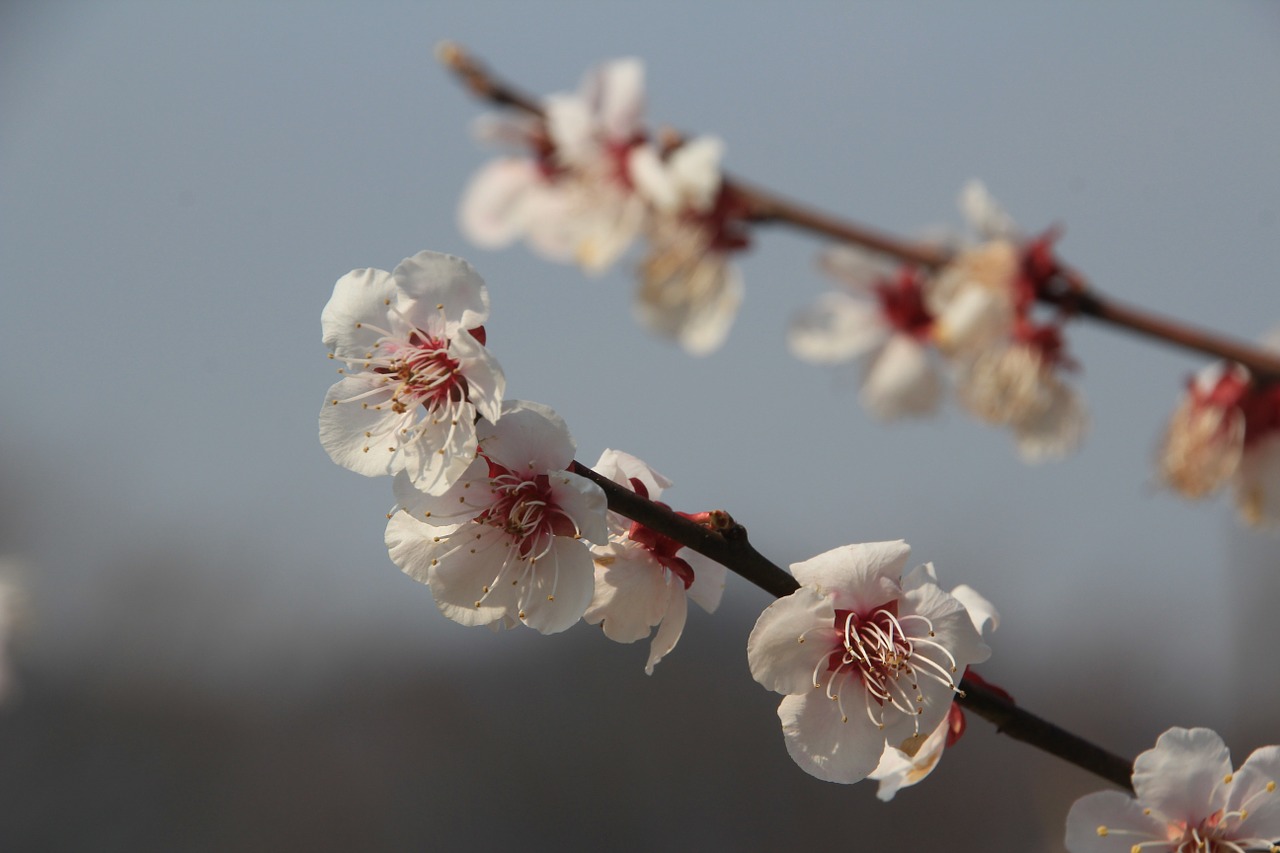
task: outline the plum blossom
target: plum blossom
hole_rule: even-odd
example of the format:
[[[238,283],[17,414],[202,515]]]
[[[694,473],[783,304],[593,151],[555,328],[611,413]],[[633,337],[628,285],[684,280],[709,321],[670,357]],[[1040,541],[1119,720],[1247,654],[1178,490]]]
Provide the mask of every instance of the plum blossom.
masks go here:
[[[910,751],[945,719],[965,668],[988,658],[990,651],[979,635],[963,604],[937,586],[931,565],[902,574],[911,548],[902,540],[844,546],[790,566],[802,588],[768,606],[757,622],[748,641],[748,660],[754,678],[764,686],[784,695],[778,711],[788,752],[801,768],[820,779],[845,783],[860,781],[876,769],[887,745]]]
[[[475,456],[477,415],[496,422],[500,414],[505,381],[501,367],[484,346],[483,322],[488,318],[489,298],[484,282],[465,259],[425,251],[403,261],[390,273],[375,269],[358,269],[340,278],[322,314],[323,339],[331,358],[347,363],[343,378],[329,389],[319,418],[321,444],[336,463],[366,476],[405,474],[415,488],[434,494],[445,492],[470,464]]]
[[[867,777],[879,781],[877,796],[881,801],[890,801],[901,788],[915,785],[929,775],[938,764],[944,751],[958,741],[966,729],[966,718],[959,704],[953,701],[946,718],[923,740],[909,741],[901,748],[887,744],[876,769]],[[962,584],[952,590],[951,595],[963,604],[975,628],[981,636],[985,636],[988,624],[993,631],[998,625],[999,617],[992,604],[969,586]],[[976,679],[975,674],[971,671],[961,675]],[[1000,693],[1005,691],[992,687]]]
[[[937,410],[944,386],[941,368],[932,340],[934,318],[925,304],[927,280],[921,272],[905,267],[895,275],[866,260],[865,253],[839,246],[825,253],[821,264],[850,291],[828,291],[793,319],[787,336],[792,353],[799,358],[816,364],[837,364],[858,359],[865,362],[861,392],[862,404],[882,420],[930,414]]]
[[[1240,515],[1248,524],[1280,524],[1280,385],[1255,383],[1248,369],[1236,363],[1217,363],[1204,368],[1189,381],[1186,393],[1169,422],[1159,457],[1160,477],[1166,485],[1188,498],[1199,499],[1231,483]]]
[[[594,592],[594,567],[585,539],[596,543],[608,542],[605,494],[595,483],[568,471],[575,446],[562,419],[548,407],[527,401],[507,401],[497,422],[481,421],[478,427],[479,453],[448,491],[434,496],[415,489],[405,474],[396,477],[395,488],[400,510],[391,515],[385,536],[391,559],[410,576],[429,585],[440,610],[449,618],[466,625],[510,626],[522,622],[545,634],[563,631],[581,618]]]
[[[619,59],[588,71],[577,94],[552,94],[543,103],[543,116],[488,117],[478,127],[478,135],[488,140],[519,145],[531,152],[531,156],[498,158],[478,171],[464,192],[459,211],[460,229],[473,241],[486,248],[499,248],[523,237],[540,255],[556,261],[577,263],[589,272],[601,272],[613,264],[639,234],[645,222],[646,205],[633,189],[630,160],[645,136],[644,123],[643,63],[635,59]]]
[[[748,241],[741,225],[743,215],[741,198],[724,182],[719,166],[724,144],[714,137],[701,137],[675,147],[664,160],[651,145],[638,148],[631,164],[637,192],[649,202],[653,211],[647,226],[649,251],[640,266],[640,283],[635,304],[637,319],[653,332],[678,342],[689,354],[706,355],[723,345],[742,301],[744,287],[740,274],[729,258],[732,252],[745,248]]]
[[[1115,790],[1090,794],[1076,801],[1067,816],[1065,844],[1070,853],[1241,853],[1248,851],[1280,852],[1280,818],[1280,746],[1266,746],[1254,751],[1239,769],[1233,771],[1229,751],[1220,737],[1208,728],[1172,728],[1160,735],[1154,748],[1137,756],[1131,778],[1136,798]]]
[[[1063,378],[1063,372],[1076,366],[1067,355],[1059,321],[1040,322],[1031,316],[1039,291],[1060,272],[1051,248],[1058,235],[1052,231],[1029,241],[1019,237],[1011,219],[977,181],[967,184],[961,194],[961,208],[982,242],[961,251],[939,271],[928,293],[927,307],[935,316],[934,338],[955,364],[959,400],[969,412],[985,422],[1012,430],[1020,457],[1031,463],[1061,457],[1075,449],[1088,429],[1088,413],[1079,395]]]
[[[596,567],[595,594],[583,618],[590,624],[600,624],[606,636],[617,642],[630,643],[648,636],[656,625],[645,670],[651,676],[655,665],[678,644],[687,616],[687,599],[691,599],[710,613],[718,607],[725,584],[726,568],[645,526],[612,512],[608,514],[609,542],[591,547]],[[599,474],[654,501],[672,483],[637,457],[607,448],[593,468]]]

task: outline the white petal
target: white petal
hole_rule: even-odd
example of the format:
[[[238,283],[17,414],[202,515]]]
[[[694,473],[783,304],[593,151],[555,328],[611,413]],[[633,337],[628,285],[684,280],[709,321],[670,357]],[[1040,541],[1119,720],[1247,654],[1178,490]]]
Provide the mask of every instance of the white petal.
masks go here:
[[[1166,826],[1154,817],[1144,813],[1142,804],[1125,794],[1117,791],[1103,791],[1080,798],[1072,806],[1067,817],[1065,843],[1069,853],[1129,853],[1138,842],[1166,839]],[[1171,845],[1162,848],[1156,845],[1148,848],[1153,853],[1168,853],[1173,850]]]
[[[384,537],[391,559],[405,574],[422,583],[427,584],[432,562],[440,548],[440,543],[457,529],[457,525],[438,527],[426,524],[413,518],[406,512],[396,512],[389,518]]]
[[[945,715],[942,722],[927,736],[913,756],[887,743],[877,768],[867,777],[880,781],[876,797],[885,802],[892,800],[899,789],[914,785],[926,778],[938,764],[945,749],[950,721]]]
[[[473,458],[466,469],[444,493],[432,495],[415,487],[406,472],[400,471],[393,482],[393,489],[398,505],[416,519],[432,524],[452,524],[472,520],[493,502],[493,496],[488,475],[488,463],[482,458]]]
[[[1228,748],[1216,732],[1203,728],[1190,729],[1170,728],[1159,737],[1154,748],[1140,754],[1134,762],[1133,783],[1139,801],[1171,820],[1185,820],[1193,826],[1226,806],[1227,794],[1223,779],[1232,772]]]
[[[816,587],[823,592],[833,596],[835,608],[862,611],[879,606],[896,597],[900,593],[899,581],[910,553],[910,546],[902,540],[883,542],[852,544],[836,548],[791,566],[791,572],[802,585]]]
[[[402,261],[393,273],[401,293],[397,303],[402,312],[414,322],[418,313],[443,314],[448,323],[446,330],[451,337],[457,328],[470,329],[481,326],[489,316],[489,296],[485,283],[469,262],[456,256],[428,251],[424,251]]]
[[[902,334],[895,334],[890,337],[867,371],[860,397],[863,404],[877,417],[888,420],[904,416],[917,416],[931,414],[936,411],[942,392],[941,377],[929,351],[912,337]]]
[[[784,696],[778,710],[788,752],[796,763],[808,773],[825,781],[851,783],[864,779],[877,765],[885,743],[884,736],[858,707],[847,719],[842,718],[837,701],[828,698],[824,690],[810,688],[805,694]]]
[[[680,579],[674,579],[668,588],[667,609],[655,634],[651,643],[649,656],[645,668],[646,675],[652,675],[656,664],[674,649],[682,634],[687,618],[687,607],[686,592]]]
[[[657,151],[651,144],[646,143],[634,147],[628,155],[627,166],[628,175],[637,193],[659,210],[670,213],[676,213],[680,205],[680,194],[674,178],[662,161]]]
[[[717,609],[722,598],[726,583],[727,569],[722,565],[692,550],[686,548],[680,550],[677,555],[686,561],[694,571],[694,582],[687,590],[688,597],[709,613]]]
[[[584,96],[593,107],[606,137],[614,141],[626,141],[644,129],[641,118],[644,111],[644,67],[640,60],[633,58],[625,58],[609,62],[590,72],[583,86]]]
[[[834,627],[835,612],[830,598],[809,587],[803,587],[792,594],[779,599],[767,607],[758,619],[748,639],[748,664],[754,679],[768,689],[783,693],[806,693],[812,690],[815,669],[825,670],[823,663],[837,645],[837,633]]]
[[[499,529],[485,524],[468,523],[460,525],[436,544],[427,562],[428,581],[439,609],[447,617],[464,625],[486,625],[515,616],[518,611],[519,597],[527,585],[526,565],[512,553],[509,537]],[[428,536],[435,538],[430,525],[423,524]]]
[[[546,405],[529,401],[509,400],[504,402],[500,419],[496,422],[482,422],[479,428],[480,446],[492,460],[512,471],[545,473],[566,468],[572,460],[575,445],[563,419]]]
[[[671,154],[668,165],[669,172],[678,187],[685,204],[694,211],[701,212],[709,211],[715,203],[722,181],[720,166],[724,145],[718,138],[703,136],[682,145]]]
[[[324,345],[339,358],[361,359],[371,353],[379,340],[388,327],[388,308],[396,298],[396,285],[392,274],[379,269],[361,269],[352,271],[337,281],[332,295],[322,312],[322,330]]]
[[[962,213],[972,228],[984,239],[990,239],[1016,236],[1016,228],[1012,219],[997,203],[982,183],[976,179],[968,181],[960,193],[959,205]]]
[[[1019,455],[1026,462],[1035,463],[1063,457],[1078,447],[1089,427],[1089,416],[1081,398],[1070,386],[1057,382],[1050,391],[1051,395],[1049,405],[1031,417],[1023,418],[1013,424]]]
[[[1234,478],[1235,500],[1242,517],[1249,524],[1263,526],[1280,526],[1280,435],[1273,433],[1267,435],[1245,448]]]
[[[402,446],[398,466],[404,471],[415,488],[432,495],[444,494],[464,473],[475,459],[476,445],[475,409],[470,403],[462,402],[443,411],[432,413],[418,423],[417,437]]]
[[[583,619],[592,624],[602,624],[604,634],[614,642],[629,643],[649,636],[652,627],[660,622],[668,607],[669,585],[663,569],[644,547],[628,542],[612,544],[595,550],[596,571],[595,592]]]
[[[544,183],[544,179],[535,162],[525,158],[501,158],[488,163],[475,174],[463,192],[458,212],[458,225],[461,232],[472,242],[481,248],[494,249],[507,246],[522,235],[529,226],[531,198]]]
[[[950,591],[951,596],[961,603],[967,611],[974,626],[980,635],[985,634],[988,623],[992,632],[999,627],[999,616],[993,604],[970,586],[964,584],[960,584]]]
[[[1280,787],[1273,787],[1280,784],[1280,746],[1272,745],[1256,749],[1236,773],[1230,787],[1227,807],[1230,812],[1247,808],[1247,817],[1240,825],[1235,834],[1245,838],[1259,838],[1274,841],[1280,838]]]
[[[608,479],[634,492],[629,480],[638,479],[643,483],[648,492],[649,499],[656,500],[660,497],[663,491],[671,486],[672,482],[639,458],[626,452],[612,449],[605,449],[592,469]]]
[[[366,476],[392,475],[400,466],[398,430],[408,421],[405,417],[392,411],[389,404],[395,386],[377,375],[361,374],[345,377],[329,389],[319,416],[319,441],[336,464]]]
[[[589,106],[579,96],[560,93],[545,98],[544,109],[548,134],[554,143],[556,156],[565,164],[582,167],[590,164],[593,157],[598,155],[598,147],[594,137],[595,125]]]
[[[822,294],[811,304],[793,317],[788,330],[788,343],[793,356],[812,363],[828,365],[851,360],[867,353],[884,344],[892,334],[878,306],[871,302],[852,298],[844,293],[828,292]]]
[[[594,589],[594,565],[585,543],[566,537],[556,536],[547,554],[537,560],[528,577],[528,590],[522,592],[525,624],[544,634],[552,634],[566,630],[580,619],[591,600]]]
[[[505,385],[505,375],[496,358],[482,345],[466,331],[459,331],[450,341],[448,354],[459,362],[458,372],[465,378],[468,386],[467,399],[491,424],[500,418]]]
[[[859,296],[868,297],[873,295],[874,285],[879,281],[894,275],[894,265],[886,261],[884,256],[848,244],[837,244],[822,251],[819,257],[818,265],[822,271],[838,279],[842,285]]]
[[[584,477],[567,471],[548,472],[551,495],[557,507],[575,523],[579,535],[590,542],[603,545],[608,542],[607,507],[607,497],[598,485]]]

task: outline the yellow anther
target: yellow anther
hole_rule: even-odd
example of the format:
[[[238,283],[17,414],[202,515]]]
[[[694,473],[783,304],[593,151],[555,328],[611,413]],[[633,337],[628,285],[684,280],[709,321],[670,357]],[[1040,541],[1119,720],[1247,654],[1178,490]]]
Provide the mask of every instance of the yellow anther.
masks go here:
[[[1106,837],[1108,834],[1108,830],[1105,825],[1101,825],[1097,827],[1096,833],[1100,837]]]
[[[1275,781],[1269,781],[1266,786],[1266,790],[1268,793],[1272,793],[1276,790],[1277,784]]]
[[[1223,781],[1224,784],[1228,784],[1232,782],[1233,778],[1233,774],[1229,773],[1224,776]]]

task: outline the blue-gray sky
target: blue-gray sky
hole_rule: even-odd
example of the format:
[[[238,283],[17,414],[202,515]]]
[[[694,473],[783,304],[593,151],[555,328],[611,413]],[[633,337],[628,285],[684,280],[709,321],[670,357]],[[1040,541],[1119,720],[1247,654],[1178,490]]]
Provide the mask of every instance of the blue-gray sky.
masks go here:
[[[425,248],[467,256],[491,285],[490,345],[507,370],[509,394],[550,404],[566,418],[588,463],[606,446],[635,452],[677,482],[669,496],[678,509],[728,508],[767,555],[784,564],[851,541],[905,538],[948,584],[971,583],[1004,613],[990,670],[1018,682],[1029,706],[1064,649],[1131,663],[1131,687],[1175,703],[1150,712],[1152,735],[1175,723],[1227,727],[1248,699],[1248,680],[1229,663],[1243,604],[1258,594],[1242,563],[1276,564],[1276,539],[1242,530],[1224,499],[1191,506],[1157,489],[1151,465],[1162,425],[1198,358],[1082,322],[1068,331],[1094,427],[1079,454],[1035,468],[1018,462],[1008,437],[950,410],[931,422],[883,426],[860,411],[852,384],[788,357],[783,336],[788,316],[828,285],[813,266],[820,242],[781,230],[762,232],[742,262],[748,297],[726,347],[699,360],[643,333],[631,319],[628,264],[595,281],[517,248],[491,254],[469,247],[454,222],[465,181],[491,154],[472,142],[468,124],[483,111],[431,58],[438,41],[453,38],[534,93],[572,89],[590,64],[628,54],[646,60],[651,120],[724,138],[728,170],[787,195],[904,234],[959,222],[955,194],[977,176],[1028,231],[1063,224],[1062,254],[1107,294],[1250,339],[1280,322],[1280,168],[1280,8],[1271,3],[527,3],[13,2],[0,9],[0,335],[7,548],[29,563],[32,613],[22,651],[28,666],[78,674],[98,655],[104,672],[176,674],[220,689],[277,683],[282,660],[304,678],[368,648],[428,664],[458,655],[494,656],[541,640],[528,631],[495,637],[449,623],[387,559],[381,538],[391,487],[332,466],[316,441],[316,414],[333,374],[320,342],[319,315],[336,279],[353,267],[384,267]],[[690,631],[746,631],[767,598],[744,584],[730,583],[724,620],[693,619]],[[150,555],[178,555],[165,582],[142,570]],[[618,649],[618,662],[642,677],[640,649]],[[584,626],[568,642],[597,641]]]

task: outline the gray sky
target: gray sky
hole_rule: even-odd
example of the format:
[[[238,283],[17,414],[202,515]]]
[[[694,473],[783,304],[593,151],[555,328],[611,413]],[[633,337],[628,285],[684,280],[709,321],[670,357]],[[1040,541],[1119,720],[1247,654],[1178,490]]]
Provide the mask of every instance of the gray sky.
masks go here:
[[[668,497],[680,509],[726,508],[748,526],[760,550],[784,565],[846,542],[906,538],[948,586],[968,582],[990,597],[1004,616],[988,671],[1030,705],[1069,653],[1136,662],[1126,683],[1163,701],[1144,722],[1153,736],[1172,723],[1226,728],[1275,670],[1232,671],[1231,644],[1249,638],[1243,609],[1278,582],[1245,566],[1276,566],[1276,538],[1242,531],[1225,499],[1192,506],[1156,489],[1151,464],[1162,425],[1197,358],[1081,322],[1068,331],[1094,427],[1082,450],[1068,461],[1030,468],[1017,460],[1009,437],[950,410],[932,422],[879,426],[859,409],[852,384],[788,357],[783,336],[788,316],[828,285],[813,266],[820,242],[782,230],[762,232],[742,263],[748,298],[726,347],[701,360],[645,335],[631,320],[628,265],[596,281],[515,248],[494,254],[470,248],[455,227],[455,206],[466,180],[491,154],[471,142],[468,124],[483,111],[431,59],[436,42],[453,38],[534,93],[571,89],[593,62],[629,54],[646,60],[651,120],[724,138],[729,171],[815,205],[905,234],[960,221],[954,199],[965,180],[979,176],[1027,231],[1063,223],[1062,253],[1105,293],[1247,338],[1259,337],[1279,320],[1280,7],[1267,3],[492,3],[154,2],[11,2],[0,8],[0,319],[4,549],[28,562],[32,615],[22,654],[30,667],[77,675],[96,660],[109,673],[177,675],[221,689],[278,683],[281,660],[303,680],[370,648],[428,666],[469,653],[477,673],[487,657],[542,641],[530,631],[494,636],[452,624],[388,561],[381,539],[391,486],[334,467],[316,442],[316,414],[333,375],[320,341],[319,315],[336,279],[355,266],[385,268],[426,247],[469,257],[491,286],[490,347],[506,367],[509,395],[547,403],[565,416],[588,464],[607,446],[633,451],[677,482]],[[746,631],[767,598],[731,581],[724,619],[691,619],[689,631]],[[641,675],[642,651],[618,648],[617,662]],[[583,626],[566,643],[598,640]]]

